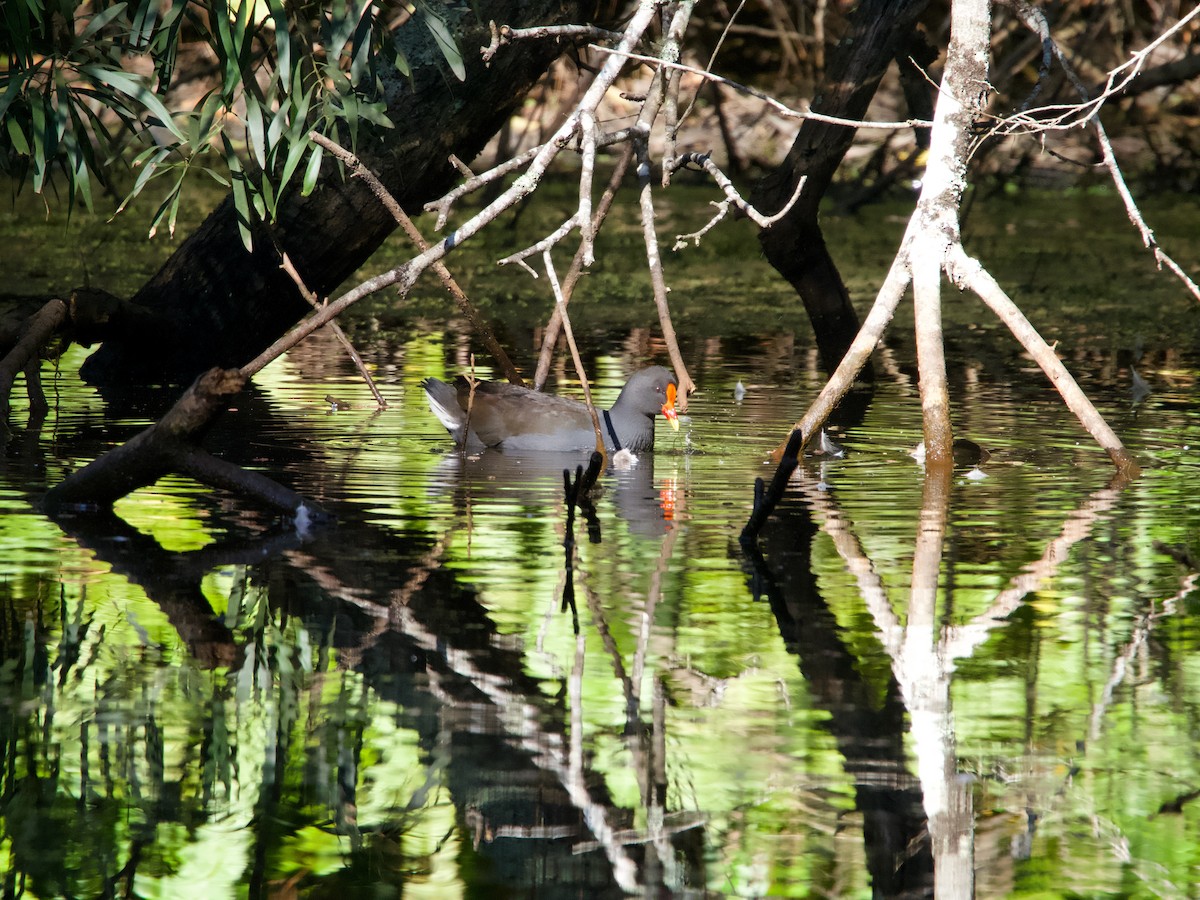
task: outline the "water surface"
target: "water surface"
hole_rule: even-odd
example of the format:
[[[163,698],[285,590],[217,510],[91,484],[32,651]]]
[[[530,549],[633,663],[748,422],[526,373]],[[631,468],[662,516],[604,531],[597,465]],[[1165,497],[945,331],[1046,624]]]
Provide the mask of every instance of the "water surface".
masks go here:
[[[46,488],[143,427],[164,399],[105,397],[73,376],[84,350],[43,369],[54,406],[44,422],[31,421],[19,390],[0,468],[0,733],[3,743],[0,867],[6,895],[53,896],[613,896],[664,891],[678,896],[922,896],[931,890],[928,806],[942,793],[967,797],[978,896],[1195,897],[1200,850],[1200,676],[1192,570],[1167,552],[1199,553],[1196,303],[1150,265],[1128,231],[1095,232],[1113,201],[1083,197],[972,210],[967,246],[987,259],[1145,467],[1142,478],[1117,490],[1110,465],[999,326],[967,298],[947,299],[955,428],[993,451],[981,479],[956,471],[946,487],[935,606],[910,609],[920,513],[931,489],[907,451],[921,438],[910,316],[902,310],[877,357],[877,389],[844,405],[830,427],[846,458],[806,461],[755,545],[738,543],[769,455],[823,383],[803,316],[769,276],[751,236],[723,230],[707,248],[667,260],[685,356],[698,387],[678,435],[660,425],[656,453],[603,478],[592,521],[578,514],[568,536],[561,470],[584,460],[456,454],[423,400],[419,379],[462,372],[478,350],[432,286],[401,308],[380,297],[346,322],[389,402],[379,411],[331,339],[322,334],[264,372],[209,436],[212,452],[270,475],[337,513],[338,526],[309,535],[235,498],[174,476],[122,500],[112,517],[45,518],[37,505]],[[583,284],[577,326],[600,401],[611,403],[628,371],[665,359],[630,245],[607,255]],[[477,263],[462,274],[526,366],[547,301],[542,284]],[[858,298],[870,296],[898,233],[897,209],[826,221]],[[904,627],[927,615],[943,643],[925,669],[897,669]],[[1159,237],[1178,241],[1195,212],[1163,203]],[[683,206],[664,216],[663,233],[705,214]],[[577,389],[560,357],[555,390]],[[940,785],[927,777],[937,753],[947,762]],[[941,711],[911,690],[948,696]],[[939,735],[920,731],[930,715],[941,715]],[[1134,402],[1134,369],[1151,390]]]

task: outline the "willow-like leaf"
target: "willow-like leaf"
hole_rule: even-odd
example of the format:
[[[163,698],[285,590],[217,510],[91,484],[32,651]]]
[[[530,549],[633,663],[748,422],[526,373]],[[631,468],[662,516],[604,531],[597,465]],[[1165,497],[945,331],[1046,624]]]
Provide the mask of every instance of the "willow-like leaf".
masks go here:
[[[231,17],[228,5],[224,0],[214,0],[212,14],[217,40],[216,48],[223,68],[223,91],[228,103],[234,97],[239,86],[243,86],[242,52],[246,37],[245,31],[238,28],[239,20]]]
[[[107,85],[124,95],[143,108],[166,128],[181,142],[186,139],[175,123],[171,114],[164,104],[147,86],[142,78],[119,69],[112,69],[96,65],[80,66],[80,72],[86,75],[94,81]]]
[[[411,78],[411,68],[404,54],[389,34],[382,40],[379,52],[381,56],[406,78]]]
[[[350,72],[351,82],[356,86],[360,85],[372,69],[373,56],[371,52],[374,17],[372,4],[368,2],[364,6],[351,38],[351,59]]]
[[[177,58],[181,27],[185,20],[184,13],[187,8],[188,0],[174,0],[163,15],[161,27],[155,31],[146,50],[155,61],[155,67],[160,85],[167,85],[171,82]]]
[[[119,215],[130,203],[139,196],[147,184],[158,174],[159,166],[171,153],[170,148],[154,146],[150,146],[144,150],[134,159],[133,166],[141,169],[130,191],[122,200],[114,214]]]
[[[318,146],[314,146],[307,165],[302,186],[302,196],[309,196],[314,190],[318,180],[323,153],[323,149]]]
[[[44,105],[45,97],[36,94],[30,97],[30,106],[32,149],[31,158],[33,169],[33,184],[35,192],[41,193],[47,176],[47,170],[48,160],[51,154],[48,150],[47,143],[47,119]]]
[[[113,153],[112,140],[106,123],[103,118],[104,108],[98,107],[95,103],[85,102],[88,97],[94,99],[94,92],[79,88],[73,88],[72,93],[79,98],[79,102],[74,102],[71,106],[72,114],[82,116],[86,121],[81,121],[79,126],[81,133],[86,132],[98,150],[98,155],[103,159]],[[98,171],[102,163],[98,163],[94,170]]]
[[[72,137],[67,146],[67,157],[71,165],[70,177],[68,178],[69,190],[68,219],[72,213],[76,194],[82,197],[85,206],[89,212],[94,211],[94,207],[91,189],[90,172],[85,146],[86,142],[80,143]]]
[[[338,67],[340,58],[352,36],[356,28],[360,16],[350,15],[345,3],[336,3],[325,23],[324,29],[326,36],[326,55],[329,65]]]
[[[25,0],[25,3],[9,2],[2,5],[2,10],[9,37],[12,56],[18,63],[17,68],[25,69],[32,66],[35,54],[32,39],[32,24],[43,20],[44,13],[40,5],[32,0]]]
[[[350,86],[346,85],[345,89],[329,97],[327,103],[330,114],[335,118],[344,121],[348,131],[351,148],[357,147],[358,129],[360,116],[359,99]]]
[[[95,35],[111,22],[124,14],[127,6],[126,2],[121,2],[101,12],[92,18],[84,29],[80,32],[75,41],[75,47],[86,46]]]
[[[230,172],[232,192],[240,237],[248,252],[253,249],[253,240],[250,226],[251,220],[250,200],[248,194],[245,174],[240,161],[227,135],[222,132],[222,140],[226,159]]]
[[[273,152],[284,135],[288,133],[288,124],[289,116],[294,114],[292,98],[284,96],[277,99],[277,107],[266,130],[266,139]]]
[[[9,80],[2,95],[0,95],[0,120],[4,119],[8,109],[15,98],[20,95],[24,84],[23,79],[15,77],[11,73],[7,73]]]
[[[148,47],[155,31],[158,20],[160,3],[155,0],[140,0],[131,20],[129,39],[129,46],[136,50],[143,50]]]
[[[44,17],[46,12],[44,4],[41,0],[22,0],[21,6],[23,5],[28,14],[38,21],[41,21]],[[18,4],[12,4],[15,6]]]
[[[198,172],[207,176],[219,184],[227,188],[231,187],[231,182],[224,171],[208,166],[193,164],[189,166],[189,171]]]
[[[285,160],[279,178],[279,186],[281,191],[289,182],[309,146],[303,139],[293,140],[289,138]]]
[[[444,20],[426,2],[418,2],[417,6],[421,14],[421,19],[430,32],[455,76],[461,81],[465,81],[466,73],[463,57],[457,45]]]
[[[164,218],[168,216],[172,205],[177,204],[182,186],[182,174],[177,180],[167,195],[157,209],[152,219],[148,234],[148,237],[152,239],[156,236],[159,226]]]
[[[395,128],[394,124],[388,115],[386,104],[381,101],[369,101],[361,100],[358,105],[358,118],[382,128]]]
[[[269,178],[263,177],[260,182],[259,189],[255,196],[261,198],[261,218],[266,221],[273,221],[277,214],[277,204],[278,198]]]
[[[267,164],[267,156],[268,146],[266,141],[264,111],[255,96],[247,91],[244,96],[247,139],[254,157],[260,168],[265,169]]]
[[[20,122],[13,116],[6,119],[6,126],[9,138],[15,150],[20,154],[24,156],[29,156],[31,152],[30,144]]]
[[[316,93],[316,88],[305,89],[298,83],[289,95],[292,106],[292,111],[290,125],[288,131],[290,141],[307,143],[307,133],[309,129],[308,119],[312,102]]]
[[[168,230],[169,236],[174,237],[179,209],[182,196],[182,180],[186,169],[180,175],[180,179],[176,186],[173,199],[170,205],[168,220]]]
[[[214,89],[203,96],[196,104],[190,117],[187,132],[187,144],[197,151],[201,149],[211,141],[217,115],[223,108],[223,101],[218,91]]]
[[[275,35],[276,66],[279,80],[282,85],[290,85],[292,81],[292,64],[290,23],[286,7],[280,0],[267,0],[267,4],[274,27]]]

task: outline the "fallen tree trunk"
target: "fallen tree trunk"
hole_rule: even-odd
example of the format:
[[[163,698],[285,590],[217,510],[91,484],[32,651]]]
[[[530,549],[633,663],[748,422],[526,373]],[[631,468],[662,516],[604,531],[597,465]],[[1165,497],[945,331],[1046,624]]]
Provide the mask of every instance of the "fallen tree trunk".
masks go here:
[[[119,447],[103,455],[48,491],[42,506],[51,517],[73,511],[105,511],[130,492],[149,485],[172,471],[184,474],[211,486],[232,490],[281,513],[298,518],[306,516],[314,520],[329,518],[327,513],[316,504],[264,476],[213,457],[198,445],[228,401],[243,389],[248,377],[238,370],[213,369],[203,374],[160,420]]]

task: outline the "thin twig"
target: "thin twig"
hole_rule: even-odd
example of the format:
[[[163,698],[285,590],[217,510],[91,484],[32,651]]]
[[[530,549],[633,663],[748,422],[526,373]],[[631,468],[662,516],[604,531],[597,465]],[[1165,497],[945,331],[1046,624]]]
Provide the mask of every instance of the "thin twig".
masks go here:
[[[662,158],[662,184],[664,188],[669,186],[671,176],[676,169],[675,162],[678,126],[678,95],[682,72],[670,67],[667,78],[656,78],[654,87],[659,90],[665,123],[664,148]],[[695,0],[686,0],[675,5],[674,12],[659,49],[659,58],[665,63],[678,62],[681,57],[681,48],[695,5]]]
[[[322,134],[314,131],[310,136],[314,141],[350,166],[357,177],[361,177],[374,194],[421,252],[429,251],[430,246],[410,218],[376,175],[353,154]],[[523,380],[503,348],[495,338],[489,326],[477,312],[468,297],[443,263],[436,261],[431,264],[433,270],[471,324],[473,330],[483,343],[510,383],[524,385]]]
[[[596,451],[607,460],[606,450],[598,414],[593,403],[589,384],[573,333],[560,285],[553,262],[551,251],[548,247],[542,254],[548,279],[554,293],[556,305],[560,312],[563,330],[584,395],[584,400],[592,420],[596,441]]]
[[[710,154],[689,153],[678,159],[677,166],[696,165],[710,175],[726,196],[728,202],[734,205],[761,228],[767,229],[786,216],[798,200],[808,177],[802,175],[798,180],[792,195],[780,210],[770,215],[764,215],[742,197],[728,177],[721,170],[712,159]]]
[[[536,40],[550,38],[558,40],[564,38],[582,38],[590,41],[599,40],[617,41],[622,37],[620,33],[606,30],[595,26],[577,25],[543,26],[517,29],[506,25],[498,27],[494,21],[489,21],[491,40],[489,45],[481,48],[481,58],[488,67],[501,47],[520,40]]]
[[[331,321],[328,326],[338,342],[354,364],[376,401],[378,408],[383,409],[387,407],[387,403],[379,390],[362,357],[336,321]],[[303,297],[313,309],[319,310],[322,304],[316,294],[309,289],[287,253],[277,246],[281,259],[280,266],[292,280]]]
[[[671,320],[667,298],[668,289],[666,285],[654,221],[652,186],[646,141],[642,138],[634,143],[638,161],[637,170],[641,186],[639,202],[643,236],[655,304],[659,314],[660,326],[678,381],[678,393],[681,409],[686,412],[688,395],[695,390],[695,385],[686,369]]]
[[[778,100],[763,92],[740,83],[686,64],[666,62],[656,57],[624,52],[618,48],[608,48],[589,44],[589,48],[602,53],[622,56],[627,59],[648,63],[659,67],[676,69],[696,75],[706,80],[729,87],[737,92],[754,97],[769,105],[786,118],[801,120],[810,119],[831,124],[855,128],[893,130],[932,127],[932,122],[919,119],[900,121],[877,121],[855,120],[825,115],[811,111],[803,112],[795,110]]]
[[[1025,2],[1015,2],[1016,9],[1023,22],[1049,45],[1071,83],[1084,101],[1076,109],[1091,111],[1078,123],[1090,122],[1096,134],[1103,162],[1110,175],[1126,209],[1127,216],[1138,230],[1145,247],[1151,251],[1160,269],[1165,265],[1181,280],[1192,295],[1200,300],[1200,288],[1172,258],[1162,250],[1142,214],[1126,183],[1110,141],[1097,113],[1101,105],[1110,97],[1122,91],[1127,83],[1139,73],[1149,54],[1171,34],[1200,13],[1200,4],[1169,29],[1141,50],[1134,53],[1130,60],[1110,72],[1103,93],[1094,101],[1089,99],[1089,91],[1059,47],[1050,36],[1049,27],[1041,10]],[[1131,71],[1118,85],[1115,81],[1117,74],[1127,68]]]
[[[1130,478],[1138,476],[1139,468],[1134,458],[1078,385],[1058,357],[991,275],[978,261],[968,256],[961,243],[954,243],[946,253],[946,273],[960,288],[973,290],[1006,326],[1038,364],[1083,426],[1108,454],[1118,471]]]
[[[724,45],[726,38],[734,27],[734,23],[746,5],[747,0],[740,0],[738,6],[728,18],[704,68],[704,72],[711,72],[717,56]],[[700,87],[698,87],[684,112],[680,117],[681,122],[687,120],[695,106],[699,95]],[[717,86],[717,82],[711,82],[715,90]]]
[[[591,229],[593,234],[597,233],[607,216],[633,156],[632,144],[627,144],[614,169],[592,217]],[[554,348],[561,330],[562,314],[557,303],[546,326],[533,382],[534,390],[540,390],[544,387],[548,374]],[[583,271],[584,248],[580,245],[570,267],[562,280],[561,292],[564,307],[568,305]]]
[[[468,179],[439,199],[425,204],[424,211],[438,213],[434,229],[439,231],[444,228],[454,203],[460,198],[480,189],[494,181],[524,167],[545,149],[546,144],[540,144],[477,175],[469,172],[464,172]]]

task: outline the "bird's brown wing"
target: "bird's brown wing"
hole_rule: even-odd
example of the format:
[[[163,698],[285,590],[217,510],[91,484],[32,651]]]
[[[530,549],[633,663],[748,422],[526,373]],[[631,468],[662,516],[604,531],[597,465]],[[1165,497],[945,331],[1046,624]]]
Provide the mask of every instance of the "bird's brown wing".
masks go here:
[[[556,435],[561,435],[565,442],[573,443],[573,436],[581,430],[591,431],[591,419],[585,405],[576,401],[549,395],[501,382],[480,382],[471,401],[469,387],[463,379],[458,385],[458,404],[465,410],[470,406],[470,427],[486,446],[496,446],[512,439],[534,435],[545,435],[551,444]]]

